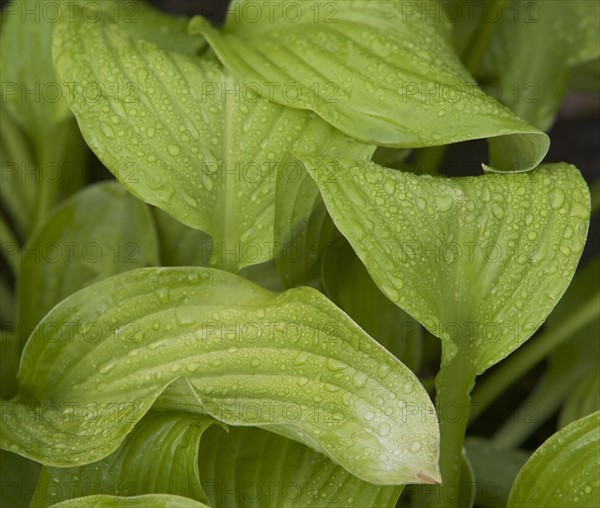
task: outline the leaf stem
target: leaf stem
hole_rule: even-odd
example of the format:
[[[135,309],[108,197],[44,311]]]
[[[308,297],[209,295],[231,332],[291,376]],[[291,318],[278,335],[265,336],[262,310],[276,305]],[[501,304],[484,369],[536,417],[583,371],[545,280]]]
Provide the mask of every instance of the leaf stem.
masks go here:
[[[458,492],[471,486],[461,484],[461,475],[462,453],[465,434],[471,411],[470,396],[475,380],[475,374],[467,367],[471,364],[460,349],[453,359],[441,368],[436,379],[437,396],[436,401],[436,409],[440,425],[441,448],[440,461],[440,468],[442,476],[442,485],[433,486],[428,489],[427,508],[454,508],[462,497]]]
[[[598,313],[600,306],[600,292],[597,292],[565,321],[561,325],[547,331],[517,350],[503,362],[486,378],[482,382],[475,391],[473,395],[473,419],[477,418],[494,400],[521,376],[545,357],[555,348],[589,323],[598,318]]]

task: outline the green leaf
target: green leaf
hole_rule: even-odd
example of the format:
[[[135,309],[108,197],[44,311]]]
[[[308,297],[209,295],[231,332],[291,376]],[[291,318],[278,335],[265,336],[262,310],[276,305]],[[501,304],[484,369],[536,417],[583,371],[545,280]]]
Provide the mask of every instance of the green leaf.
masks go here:
[[[231,427],[228,434],[217,428],[208,430],[200,445],[200,475],[204,489],[211,505],[216,508],[240,508],[245,507],[278,508],[282,506],[303,508],[311,506],[326,507],[362,508],[366,506],[393,508],[403,487],[396,486],[378,486],[360,480],[326,457],[299,443],[254,427]]]
[[[198,230],[189,227],[176,220],[158,208],[153,207],[152,209],[155,226],[160,246],[160,252],[161,266],[207,266],[212,252],[212,241],[210,236]]]
[[[416,175],[389,169],[370,163],[303,155],[302,159],[320,188],[324,201],[337,227],[349,241],[374,280],[386,296],[420,322],[434,335],[442,339],[444,347],[443,363],[447,364],[459,348],[469,359],[470,364],[460,368],[479,374],[520,346],[543,322],[561,297],[572,278],[586,239],[590,213],[590,198],[587,186],[576,168],[565,164],[548,165],[530,173],[514,175],[487,174],[483,176],[451,179]]]
[[[30,460],[15,454],[0,449],[0,504],[2,507],[21,508],[28,508],[34,491],[40,468],[40,465]]]
[[[137,508],[211,508],[208,506],[195,500],[174,495],[166,494],[148,494],[146,495],[127,497],[117,497],[109,495],[99,495],[87,496],[69,500],[53,505],[54,508],[114,508],[130,507]]]
[[[87,187],[62,204],[32,236],[22,250],[21,275],[18,282],[18,320],[23,343],[42,317],[55,305],[67,296],[87,285],[98,281],[110,275],[145,266],[158,265],[159,260],[158,247],[151,216],[147,206],[130,196],[119,183],[107,182]]]
[[[61,501],[93,494],[98,495],[102,494],[125,497],[159,493],[178,495],[206,502],[200,482],[198,467],[198,450],[202,433],[215,421],[207,417],[186,413],[156,413],[150,412],[141,419],[119,448],[111,455],[97,462],[84,466],[68,468],[43,467],[30,508],[40,508],[49,506]]]
[[[529,457],[528,453],[517,450],[498,449],[489,439],[477,437],[467,437],[465,444],[466,453],[475,473],[477,507],[486,508],[505,508],[508,500],[510,490],[518,473]]]
[[[490,50],[490,56],[502,102],[512,109],[517,115],[543,130],[549,129],[556,115],[566,89],[570,68],[600,59],[600,3],[583,0],[573,0],[566,2],[559,0],[545,0],[541,2],[530,2],[526,0],[515,0],[510,9],[505,9],[505,14],[497,24]],[[598,81],[595,86],[598,91]]]
[[[331,247],[331,254],[324,257],[322,263],[323,283],[327,296],[343,310],[368,333],[412,370],[417,373],[421,362],[422,330],[418,322],[389,300],[376,285],[367,271],[346,240],[342,237]]]
[[[567,400],[560,414],[559,422],[559,426],[563,427],[578,419],[586,416],[596,411],[600,410],[600,369],[596,363],[595,368],[586,375],[577,385]]]
[[[446,38],[449,29],[438,19],[415,11],[413,1],[354,0],[334,2],[319,0],[309,6],[286,2],[277,3],[236,0],[231,3],[226,23],[222,30],[217,30],[201,17],[195,17],[190,24],[190,32],[203,34],[222,62],[241,81],[259,87],[262,96],[289,107],[312,110],[336,128],[364,142],[391,147],[412,148],[446,144],[473,139],[490,138],[491,150],[490,154],[491,166],[503,171],[526,171],[538,165],[548,150],[549,139],[484,93],[462,65]],[[423,8],[439,12],[440,6],[434,0],[422,2]]]
[[[2,405],[5,428],[2,434],[2,447],[47,464],[61,467],[82,465],[102,458],[113,452],[169,384],[187,379],[189,399],[199,410],[229,424],[260,426],[303,443],[324,454],[360,478],[378,484],[437,481],[438,432],[436,415],[426,392],[411,371],[380,346],[319,292],[307,287],[276,294],[232,274],[208,268],[147,268],[116,275],[86,288],[63,300],[42,320],[26,344],[18,376],[20,391],[16,398]],[[48,405],[59,410],[46,415]]]
[[[509,497],[508,508],[515,508],[523,506],[553,508],[587,507],[600,505],[600,477],[598,473],[600,450],[600,411],[572,423],[549,438],[531,457],[518,474]]]
[[[368,157],[373,149],[345,136],[311,113],[282,107],[258,98],[249,87],[242,87],[213,60],[195,58],[164,51],[143,40],[133,40],[117,27],[80,20],[76,23],[59,25],[55,33],[54,56],[57,73],[64,82],[95,83],[103,92],[102,99],[90,104],[81,96],[75,96],[71,104],[87,142],[104,163],[135,196],[162,209],[182,223],[210,234],[214,241],[212,264],[233,271],[274,258],[274,202],[276,169],[282,156],[293,149],[334,154],[350,153],[359,159]],[[138,84],[128,100],[116,100],[110,92],[117,85],[124,87],[133,80]],[[139,171],[135,176],[125,174],[118,169],[132,162]]]

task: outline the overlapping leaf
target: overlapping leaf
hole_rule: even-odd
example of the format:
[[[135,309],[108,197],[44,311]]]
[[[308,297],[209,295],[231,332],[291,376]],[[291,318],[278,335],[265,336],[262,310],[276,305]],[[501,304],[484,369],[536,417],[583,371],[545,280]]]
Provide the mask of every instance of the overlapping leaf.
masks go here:
[[[394,507],[402,488],[397,486],[378,486],[360,480],[324,456],[301,444],[269,432],[251,427],[230,427],[229,434],[218,428],[213,431],[209,429],[200,444],[200,475],[204,489],[213,508],[238,508],[246,507],[277,508],[284,506],[303,508],[310,507],[328,507],[361,508],[365,506]]]
[[[191,499],[169,494],[149,494],[140,496],[126,497],[117,497],[109,495],[96,495],[81,497],[58,503],[52,506],[59,508],[124,508],[211,508],[203,503]]]
[[[170,412],[164,413],[151,412],[144,416],[118,449],[111,455],[97,462],[84,466],[68,468],[43,467],[33,499],[30,508],[42,508],[73,498],[81,497],[92,494],[130,497],[148,494],[171,494],[206,502],[198,474],[198,450],[202,433],[215,421],[209,418],[187,413]]]
[[[577,169],[565,164],[548,165],[530,173],[518,175],[489,175],[451,179],[419,176],[385,168],[374,164],[312,156],[300,156],[320,188],[329,211],[339,230],[345,235],[383,293],[445,342],[445,363],[461,348],[469,357],[470,365],[462,367],[479,374],[521,345],[542,324],[571,281],[586,239],[590,213],[590,201],[588,188]]]
[[[517,508],[525,505],[533,507],[554,508],[596,506],[600,504],[600,477],[598,471],[600,452],[600,412],[596,412],[586,417],[578,420],[565,427],[548,439],[531,457],[518,474],[509,497],[508,508]]]
[[[115,25],[90,24],[81,19],[76,23],[59,25],[55,31],[54,59],[57,72],[62,80],[96,85],[103,92],[101,99],[91,104],[81,95],[76,95],[70,103],[87,142],[105,164],[134,195],[162,209],[185,224],[210,234],[214,241],[213,264],[235,271],[249,265],[260,263],[274,257],[274,198],[276,170],[281,157],[292,149],[334,154],[350,154],[359,159],[366,159],[374,149],[347,137],[321,120],[313,113],[283,107],[258,98],[250,86],[240,84],[225,72],[217,62],[163,51],[147,41],[131,39]],[[136,86],[128,100],[116,98],[109,92],[117,84],[122,88],[133,82]],[[133,162],[139,171],[134,177],[118,169]]]
[[[231,4],[226,23],[222,30],[215,29],[204,19],[197,17],[191,21],[190,31],[204,35],[223,63],[242,81],[259,86],[262,96],[289,107],[313,110],[338,129],[364,142],[387,146],[411,148],[446,144],[471,139],[490,138],[492,166],[498,170],[525,171],[538,165],[550,145],[547,137],[514,115],[507,109],[483,93],[461,63],[446,39],[447,30],[441,17],[425,15],[409,1],[351,0],[332,2],[325,0],[308,3],[235,0]],[[439,13],[441,9],[437,2],[426,0],[420,8]]]
[[[130,196],[120,184],[108,182],[88,187],[61,205],[31,237],[24,247],[22,255],[22,266],[18,289],[19,324],[24,342],[41,318],[55,305],[67,296],[87,285],[114,274],[140,267],[158,265],[159,257],[157,241],[151,216],[147,206]]]
[[[230,273],[204,268],[150,268],[130,271],[91,285],[59,303],[40,323],[26,344],[18,377],[20,390],[16,398],[1,405],[5,427],[2,437],[2,447],[51,466],[76,466],[98,460],[113,452],[168,385],[185,377],[196,400],[196,409],[227,423],[260,426],[304,443],[328,456],[358,477],[377,484],[437,481],[438,425],[429,397],[414,375],[316,290],[301,287],[277,295]]]

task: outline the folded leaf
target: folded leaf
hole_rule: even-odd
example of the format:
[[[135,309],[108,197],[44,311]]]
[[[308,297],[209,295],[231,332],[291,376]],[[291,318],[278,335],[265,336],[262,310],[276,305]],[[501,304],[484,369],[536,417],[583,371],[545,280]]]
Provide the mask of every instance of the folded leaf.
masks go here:
[[[62,467],[87,464],[111,454],[169,384],[186,378],[200,410],[230,425],[257,425],[299,441],[324,454],[360,478],[378,484],[437,481],[438,423],[427,393],[410,370],[379,345],[320,293],[310,288],[297,288],[278,295],[230,273],[205,268],[149,268],[130,271],[101,281],[65,299],[43,318],[25,346],[18,378],[20,390],[15,400],[2,403],[3,420],[2,447],[47,464]]]
[[[527,124],[482,91],[460,62],[446,36],[448,31],[435,16],[424,15],[411,1],[353,0],[334,2],[319,0],[311,3],[236,0],[231,3],[226,23],[222,30],[217,30],[201,17],[194,18],[190,24],[190,32],[203,34],[220,59],[239,80],[259,88],[262,96],[289,107],[312,110],[332,125],[349,135],[365,142],[385,146],[411,148],[446,144],[472,139],[491,138],[491,166],[504,171],[526,171],[537,166],[549,148],[549,138]],[[422,1],[422,8],[440,12],[439,5],[433,0]]]
[[[119,183],[106,182],[87,187],[62,204],[31,237],[23,249],[21,274],[18,283],[18,319],[23,344],[43,316],[55,305],[67,296],[84,287],[111,275],[140,267],[158,265],[159,257],[157,241],[151,216],[147,206],[130,196]]]
[[[588,507],[600,505],[600,478],[598,474],[598,458],[600,454],[600,411],[572,423],[549,438],[531,457],[520,471],[512,488],[507,507],[514,508],[525,506],[551,508]]]
[[[92,84],[102,90],[101,98],[91,103],[81,94],[72,96],[70,104],[87,142],[102,161],[135,196],[162,209],[182,223],[210,234],[213,238],[212,264],[235,271],[273,258],[275,249],[273,232],[275,181],[277,167],[282,156],[293,149],[332,154],[350,154],[357,159],[366,159],[374,149],[347,137],[321,120],[313,113],[286,108],[260,99],[250,87],[240,85],[213,60],[196,58],[162,50],[147,41],[132,39],[115,25],[91,23],[79,18],[77,23],[61,23],[55,32],[53,55],[57,73],[62,81]],[[133,81],[137,85],[126,101],[110,92],[117,86],[123,88]],[[133,162],[138,172],[133,176],[121,169]]]
[[[120,508],[124,507],[145,508],[211,508],[208,506],[195,500],[174,495],[164,494],[149,494],[145,495],[128,497],[117,497],[109,495],[95,495],[76,498],[53,505],[56,508]]]
[[[489,175],[451,179],[410,174],[367,163],[313,156],[300,156],[320,188],[328,209],[337,227],[346,237],[385,295],[419,321],[434,335],[443,339],[446,364],[460,348],[468,355],[472,372],[481,373],[516,349],[539,328],[570,283],[585,243],[590,215],[590,198],[587,186],[576,168],[565,164],[548,165],[530,173],[517,175]]]
[[[366,506],[393,508],[403,487],[396,486],[378,486],[363,481],[355,477],[326,457],[299,443],[254,427],[230,427],[228,434],[221,429],[209,430],[200,443],[200,475],[204,489],[211,505],[216,508],[240,508],[245,507],[278,508],[282,506],[304,508],[308,506],[327,507],[362,508]]]
[[[104,494],[116,497],[135,496],[146,494],[173,494],[206,502],[198,474],[198,449],[202,433],[215,421],[209,418],[187,413],[170,412],[166,413],[151,413],[144,416],[118,449],[111,455],[97,462],[84,466],[68,468],[43,467],[30,508],[46,507],[68,499],[86,496],[92,491],[96,495]]]

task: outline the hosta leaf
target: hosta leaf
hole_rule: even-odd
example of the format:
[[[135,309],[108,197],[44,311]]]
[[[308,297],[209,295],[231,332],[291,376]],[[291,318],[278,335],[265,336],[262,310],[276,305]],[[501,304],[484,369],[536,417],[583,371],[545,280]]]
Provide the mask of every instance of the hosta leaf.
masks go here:
[[[45,463],[59,467],[81,465],[98,460],[113,452],[162,391],[175,380],[188,379],[188,390],[198,399],[197,409],[229,424],[261,426],[306,444],[330,457],[356,476],[373,483],[433,482],[437,479],[438,430],[436,417],[427,393],[410,370],[380,346],[319,292],[310,288],[299,288],[276,294],[232,274],[208,268],[148,268],[126,272],[94,284],[65,299],[43,318],[25,347],[18,377],[20,392],[11,402],[3,402],[2,447]],[[59,409],[46,418],[44,411],[48,404]]]
[[[33,494],[40,469],[40,465],[30,460],[15,454],[0,449],[0,506],[14,508],[28,508]]]
[[[61,501],[93,494],[97,495],[102,494],[118,497],[160,493],[178,495],[206,502],[198,474],[198,449],[202,433],[215,421],[209,418],[187,413],[170,412],[166,413],[150,412],[141,419],[119,448],[111,455],[97,462],[85,466],[68,468],[43,467],[30,508],[50,506]]]
[[[313,110],[333,126],[362,141],[384,146],[412,148],[452,143],[470,139],[491,138],[491,165],[500,170],[522,171],[534,168],[548,151],[548,137],[527,124],[483,92],[462,65],[445,36],[448,32],[436,18],[415,12],[414,3],[407,1],[359,0],[302,2],[256,2],[237,0],[232,2],[225,26],[219,31],[202,18],[196,16],[190,24],[190,31],[204,35],[221,60],[241,81],[260,88],[261,95],[289,107]],[[434,1],[424,1],[423,8],[439,12],[439,5]]]
[[[465,441],[466,453],[475,472],[477,506],[484,508],[505,508],[511,488],[518,473],[529,457],[528,453],[518,450],[498,449],[490,440],[477,437],[468,437]]]
[[[551,508],[589,507],[600,505],[600,477],[597,473],[600,466],[600,411],[572,423],[549,438],[531,457],[518,474],[509,497],[508,508],[514,508],[525,506]]]
[[[391,352],[413,371],[417,373],[421,360],[422,330],[418,322],[389,300],[374,283],[371,277],[346,240],[342,238],[335,243],[330,256],[324,256],[322,263],[323,286],[327,295],[368,333]]]
[[[530,2],[526,0],[515,0],[513,5],[498,23],[492,41],[490,55],[498,86],[502,94],[501,100],[517,114],[537,127],[545,130],[550,127],[562,100],[567,85],[569,69],[575,66],[595,61],[600,58],[600,3],[583,0],[573,0],[566,2],[559,0],[545,0],[541,2]],[[598,80],[595,87],[598,92]]]
[[[75,96],[71,105],[87,142],[104,163],[134,195],[162,209],[185,224],[210,234],[214,239],[212,263],[233,271],[274,258],[274,201],[276,168],[282,156],[293,149],[335,154],[350,153],[359,160],[368,157],[373,149],[341,134],[312,113],[282,107],[258,98],[249,87],[242,87],[213,60],[194,58],[164,51],[143,40],[133,40],[114,25],[91,24],[82,19],[77,23],[59,25],[55,31],[54,56],[57,72],[62,80],[96,84],[103,92],[101,99],[91,104],[81,96]],[[118,84],[122,87],[133,80],[138,85],[127,101],[115,100],[109,92]],[[139,170],[135,177],[118,170],[133,162]]]
[[[229,434],[218,428],[216,432],[208,430],[200,445],[200,475],[204,489],[211,505],[216,508],[240,508],[244,507],[278,508],[282,506],[303,508],[316,507],[362,508],[368,506],[383,508],[394,507],[402,488],[398,486],[378,486],[363,481],[355,477],[326,457],[299,443],[254,427],[230,427]]]
[[[210,236],[199,230],[188,227],[173,218],[158,208],[152,208],[153,216],[160,247],[160,252],[161,266],[207,266],[212,252],[212,241]]]
[[[24,342],[42,317],[55,305],[67,296],[85,286],[111,275],[136,268],[159,264],[158,247],[151,216],[147,206],[130,196],[119,183],[107,182],[88,187],[73,196],[53,212],[42,226],[33,233],[22,252],[22,265],[18,288],[19,322],[21,337]]]
[[[320,189],[328,209],[337,227],[346,237],[384,294],[444,341],[444,363],[448,362],[459,348],[468,355],[471,365],[462,367],[479,374],[498,362],[525,341],[540,326],[562,295],[572,278],[586,239],[590,213],[590,200],[587,186],[576,168],[565,164],[548,165],[530,173],[517,175],[488,174],[483,176],[451,179],[417,175],[384,168],[374,164],[312,156],[301,156]]]
[[[120,508],[124,507],[143,508],[210,508],[209,506],[195,500],[175,495],[165,494],[149,494],[145,495],[128,497],[118,497],[110,495],[95,495],[76,498],[53,505],[56,508]]]

